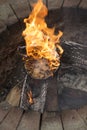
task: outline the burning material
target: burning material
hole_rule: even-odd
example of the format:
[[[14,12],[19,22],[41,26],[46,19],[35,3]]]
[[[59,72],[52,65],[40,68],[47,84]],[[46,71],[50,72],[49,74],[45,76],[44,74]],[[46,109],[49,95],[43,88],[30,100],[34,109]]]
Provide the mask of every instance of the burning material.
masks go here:
[[[31,104],[35,103],[33,101],[33,97],[32,99],[33,96],[31,91],[29,91],[28,93],[27,91],[28,98],[28,102]]]
[[[25,19],[24,20],[24,21],[26,25],[26,29],[24,30],[22,36],[23,34],[26,44],[26,50],[27,56],[25,58],[25,67],[31,77],[38,79],[45,79],[53,75],[53,74],[58,68],[60,64],[60,58],[63,52],[63,50],[60,45],[60,39],[63,33],[60,30],[57,35],[54,34],[55,30],[54,28],[48,28],[46,22],[45,23],[45,18],[47,15],[48,11],[46,7],[43,3],[42,0],[38,0],[38,1],[33,7],[33,9],[29,17]]]
[[[32,80],[30,76],[28,75],[26,75],[24,81],[21,95],[20,106],[22,108],[25,110],[31,110],[38,111],[42,113],[43,113],[46,99],[47,91],[47,87],[48,83],[47,83],[45,79],[45,81],[41,80],[37,80],[38,82],[38,86],[35,86],[35,84],[37,83],[33,82],[33,86],[32,86],[30,81]],[[33,81],[35,80],[34,78]]]
[[[23,20],[25,21],[26,27],[22,34],[24,37],[26,44],[26,55],[24,55],[25,65],[25,67],[28,73],[28,75],[25,79],[23,86],[21,97],[20,107],[26,110],[28,109],[32,109],[38,111],[43,112],[45,104],[47,91],[47,85],[46,80],[40,80],[42,79],[46,79],[51,76],[53,76],[53,74],[58,68],[60,64],[60,59],[62,55],[63,51],[63,50],[60,45],[60,39],[63,33],[60,30],[57,35],[53,34],[55,33],[55,29],[53,28],[48,28],[46,22],[45,23],[45,18],[47,15],[48,11],[46,7],[43,3],[42,0],[38,0],[38,1],[34,6],[32,11],[29,17]],[[28,82],[30,82],[29,78],[33,79],[35,82],[36,78],[39,84],[38,83],[38,87],[36,91],[35,85],[34,87]],[[39,96],[34,96],[37,90],[39,90],[40,91],[38,95]]]

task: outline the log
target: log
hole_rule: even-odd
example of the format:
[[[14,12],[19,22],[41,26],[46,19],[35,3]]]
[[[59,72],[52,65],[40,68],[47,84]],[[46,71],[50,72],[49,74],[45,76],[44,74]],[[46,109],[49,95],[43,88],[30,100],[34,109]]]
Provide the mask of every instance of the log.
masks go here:
[[[87,46],[82,44],[70,41],[66,41],[62,43],[62,46],[64,50],[64,52],[63,56],[61,60],[62,63],[61,64],[65,65],[66,67],[70,66],[69,67],[71,66],[73,67],[77,67],[77,69],[80,69],[87,70],[87,55],[86,57],[87,53]]]
[[[6,101],[12,106],[19,106],[20,101],[21,93],[23,82],[23,80],[21,81],[12,88],[8,94],[6,98]]]
[[[51,77],[53,78],[49,78],[47,81],[48,85],[47,89],[48,87],[47,92],[46,104],[46,108],[45,106],[46,111],[58,111],[58,98],[57,85],[57,81],[56,76]]]
[[[45,80],[33,79],[28,75],[26,75],[25,78],[23,85],[22,91],[21,94],[20,107],[24,109],[25,110],[29,110],[30,109],[35,111],[39,111],[39,112],[43,113],[46,99],[47,89],[47,84]],[[28,93],[31,91],[32,93],[32,99],[33,103],[31,103],[29,102],[29,98],[27,94]]]
[[[8,95],[7,94],[6,100],[10,105],[15,106],[19,106],[21,93],[21,89],[17,86],[13,88],[12,88]]]
[[[59,110],[70,109],[77,109],[85,105],[87,105],[87,92],[86,92],[79,90],[68,88],[67,87],[63,89],[61,93],[61,95],[60,93],[58,97],[59,101]]]
[[[86,58],[87,52],[87,46],[83,45],[73,42],[66,42],[62,44],[63,50],[64,48],[64,53],[61,59],[61,64],[60,68],[58,72],[58,76],[57,78],[59,85],[60,83],[60,88],[61,88],[63,87],[61,86],[70,88],[74,89],[77,89],[87,92],[86,82],[87,80],[87,56]]]
[[[57,91],[60,91],[58,99],[59,99],[59,108],[63,110],[63,109],[78,108],[87,104],[87,55],[87,46],[73,42],[65,42],[61,44],[64,50],[64,52],[63,56],[61,60],[61,65],[59,71],[58,70],[57,82],[59,90]]]

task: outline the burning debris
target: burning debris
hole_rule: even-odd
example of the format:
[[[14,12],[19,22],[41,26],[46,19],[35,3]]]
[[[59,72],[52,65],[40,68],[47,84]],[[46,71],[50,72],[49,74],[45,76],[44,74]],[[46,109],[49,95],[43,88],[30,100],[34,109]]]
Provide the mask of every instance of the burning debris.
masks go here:
[[[53,34],[55,33],[55,29],[53,28],[48,28],[46,23],[45,21],[45,17],[46,17],[48,13],[48,9],[46,7],[43,3],[42,0],[38,0],[38,1],[33,7],[33,9],[29,17],[23,20],[26,25],[26,27],[22,34],[24,37],[26,44],[26,55],[24,56],[25,66],[26,71],[27,69],[28,75],[34,79],[40,79],[38,80],[46,79],[51,76],[53,76],[54,72],[59,68],[60,64],[60,59],[62,55],[63,51],[62,47],[60,45],[60,39],[63,34],[60,30],[57,35]],[[22,91],[21,100],[21,107],[25,109],[31,108],[31,109],[35,110],[39,110],[42,112],[44,108],[45,100],[46,100],[47,86],[46,81],[43,82],[40,88],[40,92],[39,96],[34,98],[33,93],[34,95],[34,93],[31,86],[26,82],[26,77],[25,80]],[[27,80],[29,80],[28,78]]]
[[[25,59],[25,67],[31,77],[37,79],[45,79],[53,75],[53,74],[58,68],[60,64],[60,58],[63,52],[63,50],[60,45],[60,39],[63,33],[60,30],[57,35],[53,34],[55,33],[55,29],[53,28],[48,28],[46,23],[45,20],[46,15],[47,17],[48,10],[44,4],[43,4],[42,0],[38,0],[38,1],[34,6],[32,11],[29,17],[23,20],[26,25],[26,29],[24,30],[22,34],[24,37],[26,44],[26,55],[27,55]]]
[[[42,113],[43,113],[44,108],[46,99],[47,89],[47,85],[48,85],[45,79],[45,81],[43,80],[39,80],[35,81],[34,79],[30,79],[32,78],[28,75],[26,75],[23,85],[21,96],[20,107],[24,109],[25,110],[31,110],[38,111]],[[33,80],[33,85],[31,85],[30,81]],[[35,82],[37,82],[38,86],[37,86]]]
[[[28,102],[31,104],[35,103],[33,101],[33,97],[31,89],[28,93],[27,91],[28,98]]]

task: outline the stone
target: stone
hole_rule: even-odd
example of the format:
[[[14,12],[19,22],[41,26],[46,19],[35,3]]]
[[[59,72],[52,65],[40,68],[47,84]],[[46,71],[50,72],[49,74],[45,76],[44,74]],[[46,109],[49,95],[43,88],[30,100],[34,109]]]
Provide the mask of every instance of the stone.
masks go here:
[[[87,0],[82,0],[81,4],[79,6],[80,8],[87,9]]]
[[[79,4],[80,0],[65,0],[63,6],[64,7],[75,7]]]
[[[39,0],[28,0],[30,3],[31,7],[33,7],[31,6]],[[46,0],[43,0],[44,4],[46,4]]]
[[[7,27],[5,23],[5,21],[0,19],[0,33],[4,31]]]
[[[6,4],[1,4],[0,7],[0,32],[4,31],[6,29],[7,25],[9,25],[13,24],[17,22],[17,19],[9,5],[10,4],[4,3]]]
[[[9,3],[10,0],[0,0],[0,5],[2,5],[6,3]]]
[[[30,12],[30,8],[28,4],[28,1],[26,0],[17,0],[13,1],[15,0],[10,0],[10,2],[9,2],[16,14],[19,19],[22,18],[24,18],[28,16]]]
[[[73,88],[71,89],[76,89],[87,92],[87,76],[83,74],[78,74],[74,73],[76,74],[71,74],[66,72],[59,80],[58,78],[58,83],[61,87],[60,88],[63,86],[64,87]]]
[[[61,7],[63,1],[59,0],[54,0],[56,1],[50,0],[43,0],[44,3],[47,7],[48,5],[48,7],[49,10],[53,9],[57,9]],[[33,4],[37,2],[37,0],[30,0],[30,2],[31,8]]]
[[[61,7],[63,2],[62,0],[58,0],[52,1],[54,0],[48,0],[48,8],[49,10],[53,9],[57,9]]]

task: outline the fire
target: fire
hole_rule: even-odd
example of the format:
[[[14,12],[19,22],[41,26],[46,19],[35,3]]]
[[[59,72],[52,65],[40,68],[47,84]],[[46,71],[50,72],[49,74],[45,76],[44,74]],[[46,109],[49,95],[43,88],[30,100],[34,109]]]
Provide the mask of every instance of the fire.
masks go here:
[[[33,104],[33,100],[32,93],[30,90],[27,94],[28,96],[28,102],[31,104]]]
[[[43,3],[42,0],[38,0],[38,1],[35,5],[34,3],[33,9],[29,17],[25,19],[24,20],[25,25],[26,23],[26,27],[22,34],[24,37],[26,44],[26,51],[28,58],[26,61],[26,65],[25,65],[27,69],[28,69],[30,74],[32,74],[36,78],[38,74],[38,78],[40,78],[39,73],[41,70],[39,71],[37,68],[35,71],[35,66],[38,66],[31,63],[39,64],[41,64],[44,69],[44,71],[47,71],[49,68],[49,76],[53,75],[53,72],[59,67],[60,63],[60,58],[63,52],[63,50],[60,45],[60,39],[63,34],[60,30],[57,35],[53,34],[55,33],[55,29],[53,28],[48,28],[46,23],[45,21],[45,17],[46,17],[48,13],[48,9],[46,7]],[[40,77],[42,78],[46,75],[42,76]],[[31,68],[33,68],[32,72],[31,69]],[[48,66],[47,68],[45,67]],[[34,70],[34,75],[33,73]],[[28,63],[29,61],[30,63]],[[46,63],[43,63],[44,62]],[[36,73],[36,76],[35,75]]]

